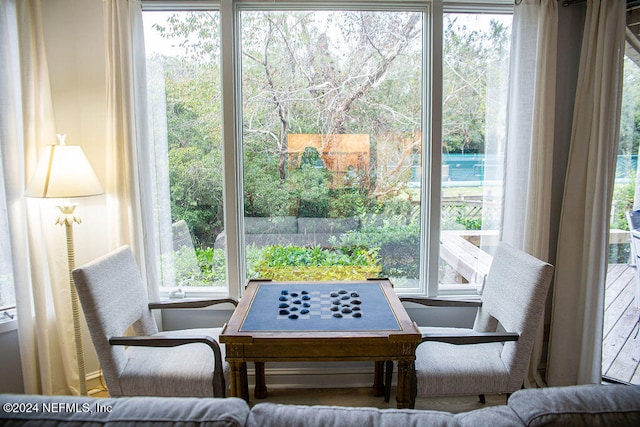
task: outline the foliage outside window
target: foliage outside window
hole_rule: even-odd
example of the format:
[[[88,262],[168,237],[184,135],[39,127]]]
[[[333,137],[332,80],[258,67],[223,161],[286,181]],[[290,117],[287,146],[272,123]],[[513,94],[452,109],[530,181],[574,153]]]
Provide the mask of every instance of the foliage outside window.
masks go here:
[[[375,4],[365,10],[274,10],[239,7],[239,77],[241,81],[242,129],[241,137],[246,278],[259,277],[273,247],[335,252],[348,247],[364,247],[375,255],[378,274],[391,278],[398,288],[418,288],[421,277],[422,224],[429,224],[423,198],[429,130],[422,127],[430,105],[423,105],[423,92],[431,77],[423,47],[430,45],[429,8],[411,6],[374,10]],[[172,221],[185,220],[190,229],[203,280],[188,280],[189,285],[204,284],[226,285],[224,258],[227,238],[224,226],[223,165],[236,164],[223,154],[220,85],[220,11],[144,12],[148,63],[149,80],[163,86],[155,103],[165,110]],[[482,21],[474,14],[445,14],[443,18],[444,74],[443,115],[442,230],[477,230],[495,226],[500,214],[491,215],[484,202],[498,158],[488,149],[488,141],[500,140],[500,130],[486,125],[492,113],[504,109],[486,88],[503,79],[496,67],[508,63],[509,15],[486,15]]]
[[[506,106],[507,102],[511,16],[496,14],[445,13],[443,29],[444,33],[443,53],[443,124],[441,212],[441,228],[444,237],[459,236],[467,242],[451,243],[451,248],[447,247],[449,239],[442,239],[441,258],[439,273],[440,290],[477,289],[482,285],[484,271],[477,275],[461,274],[457,264],[470,262],[456,253],[464,245],[471,250],[474,245],[482,251],[491,254],[499,238],[503,181],[502,167],[506,140]]]
[[[640,68],[629,56],[625,56],[624,66],[621,117],[617,164],[611,211],[611,227],[612,234],[610,238],[609,263],[629,263],[630,247],[625,238],[629,234],[619,232],[629,230],[626,212],[639,205],[638,187],[637,183],[638,153],[640,141]]]
[[[321,11],[307,10],[241,10],[243,130],[245,222],[254,222],[253,217],[296,217],[298,222],[291,229],[276,233],[266,229],[259,233],[245,232],[245,239],[261,246],[279,242],[284,245],[341,248],[367,239],[367,247],[376,252],[384,251],[381,239],[382,226],[405,227],[411,216],[420,217],[420,189],[408,187],[415,152],[422,150],[423,35],[425,30],[422,11],[350,10]],[[390,253],[381,260],[381,275],[396,274],[401,271],[392,266],[400,261]],[[415,259],[419,259],[420,241],[416,238],[396,242]],[[407,201],[405,217],[395,224],[387,211],[402,201]],[[382,215],[390,217],[375,229],[367,229],[367,218]],[[416,267],[410,277],[394,276],[397,286],[402,280],[418,281],[419,273]],[[337,225],[354,220],[350,228]]]

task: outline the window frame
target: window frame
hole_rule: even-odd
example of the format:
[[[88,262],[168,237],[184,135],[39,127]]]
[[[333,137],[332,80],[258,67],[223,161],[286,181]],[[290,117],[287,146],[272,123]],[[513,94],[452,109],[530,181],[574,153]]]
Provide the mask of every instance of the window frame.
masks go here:
[[[240,298],[246,281],[243,204],[242,105],[240,38],[240,13],[245,10],[407,10],[423,12],[423,43],[422,134],[422,148],[423,158],[421,164],[422,183],[421,194],[420,283],[418,287],[398,289],[398,294],[435,296],[445,294],[439,291],[438,274],[440,235],[441,170],[442,162],[441,144],[433,143],[442,139],[442,108],[433,108],[443,103],[443,25],[444,13],[514,13],[512,0],[476,1],[442,1],[356,0],[345,4],[337,1],[293,0],[262,1],[258,0],[189,0],[180,1],[142,0],[142,11],[187,11],[210,10],[220,12],[220,47],[222,134],[223,153],[225,164],[223,175],[224,227],[227,236],[226,249],[227,290],[210,288],[188,290],[188,296],[219,296],[223,294]],[[160,295],[167,296],[169,289],[163,288]]]
[[[394,2],[390,1],[357,1],[347,4],[313,1],[296,1],[260,2],[252,0],[239,0],[234,2],[234,20],[236,33],[232,36],[237,46],[235,52],[241,52],[240,41],[240,15],[242,11],[266,10],[347,10],[386,11],[412,11],[421,13],[423,17],[422,94],[422,152],[427,153],[422,160],[422,176],[426,177],[425,183],[421,188],[420,230],[421,234],[419,250],[421,254],[433,254],[433,244],[439,245],[439,229],[437,233],[431,233],[427,224],[434,224],[432,208],[438,205],[432,201],[436,196],[439,201],[439,189],[433,194],[433,184],[429,184],[430,176],[425,170],[434,159],[433,153],[428,148],[431,140],[439,140],[440,127],[431,125],[442,121],[432,121],[431,117],[432,105],[441,103],[441,91],[437,101],[432,86],[435,79],[429,66],[432,62],[435,36],[438,32],[434,25],[433,3],[421,1]],[[238,155],[236,168],[240,173],[237,189],[227,188],[228,193],[236,191],[238,199],[238,209],[234,214],[240,221],[237,230],[244,230],[244,219],[242,201],[242,140],[241,57],[234,56],[235,77],[234,86],[238,95],[234,112],[237,118],[234,147]],[[425,294],[427,289],[426,284],[433,281],[433,277],[428,277],[428,265],[433,261],[421,255],[419,271],[420,278],[418,287],[397,289],[398,293],[409,294]],[[238,260],[244,260],[244,233],[239,233],[240,249]],[[246,278],[245,263],[240,261],[241,276]],[[436,246],[435,261],[437,266],[438,251]],[[437,209],[437,223],[439,228],[439,210]],[[437,281],[437,269],[433,275]]]

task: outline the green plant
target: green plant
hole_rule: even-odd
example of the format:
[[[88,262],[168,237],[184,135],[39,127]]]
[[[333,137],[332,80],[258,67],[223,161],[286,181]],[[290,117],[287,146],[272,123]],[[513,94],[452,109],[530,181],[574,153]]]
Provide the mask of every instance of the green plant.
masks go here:
[[[358,189],[352,188],[342,188],[338,189],[330,190],[329,207],[329,217],[334,218],[343,218],[357,215],[364,210],[365,202],[365,196]]]
[[[631,173],[627,183],[615,184],[612,199],[612,210],[611,217],[612,219],[610,227],[612,229],[629,230],[628,223],[626,216],[626,212],[633,209],[635,188],[635,173]],[[629,260],[630,252],[630,246],[627,242],[623,244],[609,244],[609,255],[608,259],[610,264],[617,263],[625,263]]]
[[[375,251],[361,247],[353,246],[345,246],[332,249],[326,249],[318,246],[310,248],[297,246],[287,245],[289,246],[268,246],[263,249],[262,259],[258,267],[309,266],[367,266],[377,263]]]
[[[222,249],[216,249],[209,247],[205,248],[195,248],[196,256],[201,273],[201,278],[202,280],[211,284],[220,284],[224,285],[226,282],[226,266],[225,251]]]
[[[480,216],[470,217],[465,214],[466,210],[466,206],[464,205],[459,208],[456,220],[456,222],[461,225],[467,230],[482,230],[482,217]]]
[[[375,251],[363,247],[347,246],[329,249],[315,246],[311,248],[287,245],[289,246],[268,246],[263,249],[261,258],[254,266],[255,271],[262,277],[277,280],[358,280],[377,276],[381,269]]]
[[[633,209],[635,188],[635,176],[631,176],[627,183],[619,184],[615,184],[612,200],[612,220],[610,228],[616,229],[629,230],[626,216],[626,212]]]
[[[175,282],[176,286],[226,286],[226,282],[225,253],[223,249],[205,248],[200,248],[196,247],[195,250],[186,247],[182,247],[173,254],[173,267],[175,274]]]
[[[330,243],[343,246],[353,246],[364,247],[377,252],[382,268],[382,275],[389,277],[400,277],[417,278],[419,274],[419,264],[420,228],[419,221],[400,215],[381,218],[375,215],[369,216],[364,215],[362,219],[362,227],[356,231],[351,231],[341,235],[338,241],[332,239]]]

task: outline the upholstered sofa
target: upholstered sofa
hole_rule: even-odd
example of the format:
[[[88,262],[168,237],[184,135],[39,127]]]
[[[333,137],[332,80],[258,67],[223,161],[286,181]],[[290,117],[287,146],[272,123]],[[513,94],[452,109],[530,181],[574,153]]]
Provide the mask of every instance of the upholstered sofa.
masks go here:
[[[346,232],[359,229],[361,224],[359,217],[335,218],[312,218],[289,216],[280,217],[244,217],[245,241],[247,245],[254,244],[258,247],[273,245],[318,246],[329,247],[329,241],[332,236],[338,237]],[[226,244],[226,236],[223,232],[216,237],[214,248],[224,248]]]
[[[459,414],[438,411],[401,409],[383,409],[356,407],[307,406],[259,403],[251,408],[242,400],[235,398],[193,398],[123,397],[115,399],[100,399],[64,396],[0,395],[0,425],[14,426],[23,425],[52,425],[65,426],[89,424],[93,426],[126,426],[130,425],[177,426],[281,427],[294,426],[316,427],[335,426],[380,426],[396,427],[436,425],[441,426],[547,426],[640,426],[640,386],[608,385],[589,385],[557,388],[519,390],[513,394],[506,405],[489,407]]]

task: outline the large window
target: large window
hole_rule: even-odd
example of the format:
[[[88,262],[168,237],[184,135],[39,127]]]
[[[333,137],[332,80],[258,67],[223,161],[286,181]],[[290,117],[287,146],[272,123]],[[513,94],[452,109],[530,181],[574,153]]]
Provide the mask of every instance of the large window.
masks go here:
[[[202,286],[225,289],[232,277],[231,294],[249,278],[338,280],[382,276],[391,278],[398,290],[408,292],[475,292],[482,280],[486,260],[499,228],[505,101],[511,15],[461,12],[439,14],[423,2],[397,4],[369,2],[365,7],[328,7],[317,2],[277,3],[241,1],[218,9],[180,10],[180,1],[168,12],[148,9],[168,2],[146,2],[144,15],[148,79],[159,160],[165,159],[171,207],[165,222],[174,224],[175,233],[162,236],[165,248],[174,244],[179,256],[168,256],[163,273],[165,286],[193,289]]]
[[[381,275],[393,279],[396,286],[419,287],[421,198],[420,171],[422,166],[424,62],[425,13],[419,10],[249,10],[241,10],[241,41],[243,188],[247,278],[266,277],[283,280],[310,279],[364,279]]]
[[[216,237],[224,231],[223,208],[223,163],[220,83],[219,12],[215,10],[195,11],[148,11],[143,14],[147,63],[147,79],[157,161],[161,166],[158,181],[168,181],[168,189],[164,191],[170,197],[170,206],[160,205],[160,219],[163,223],[161,240],[163,256],[162,271],[164,286],[169,288],[200,289],[227,289],[224,249],[216,248]],[[164,189],[159,185],[161,194]]]
[[[491,255],[498,240],[501,221],[504,152],[506,136],[506,104],[509,62],[509,50],[511,15],[499,14],[445,13],[443,21],[443,107],[441,219],[439,282],[439,292],[475,292],[481,287],[492,260]]]

